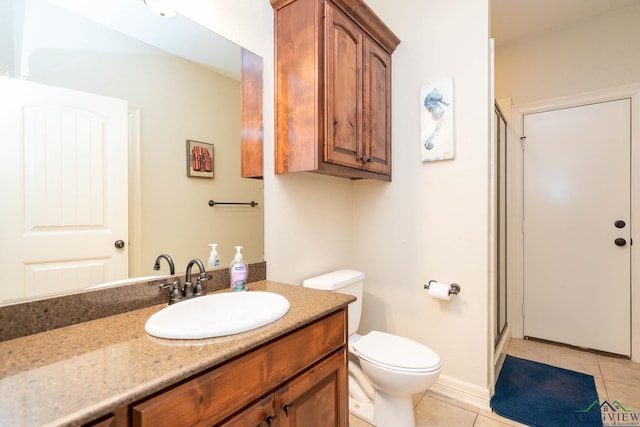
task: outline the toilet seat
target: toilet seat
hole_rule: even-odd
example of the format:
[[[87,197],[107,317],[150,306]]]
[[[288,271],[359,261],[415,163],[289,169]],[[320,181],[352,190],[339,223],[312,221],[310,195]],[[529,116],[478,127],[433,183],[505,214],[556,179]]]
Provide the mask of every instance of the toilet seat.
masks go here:
[[[426,373],[436,371],[440,369],[440,358],[433,350],[415,341],[399,336],[378,331],[373,331],[351,342],[351,346],[358,356],[365,361],[389,370],[412,373]]]

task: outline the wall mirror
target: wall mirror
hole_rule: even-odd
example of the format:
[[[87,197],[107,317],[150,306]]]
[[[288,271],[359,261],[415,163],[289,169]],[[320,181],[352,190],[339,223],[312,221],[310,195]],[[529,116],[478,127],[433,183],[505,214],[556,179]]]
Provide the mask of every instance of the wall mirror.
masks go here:
[[[11,0],[0,3],[0,99],[21,99],[18,103],[0,106],[1,163],[0,184],[9,191],[0,211],[0,238],[5,251],[13,255],[0,257],[0,270],[3,274],[0,302],[10,302],[59,293],[66,293],[130,277],[145,277],[169,274],[168,264],[163,261],[159,272],[152,269],[157,256],[165,252],[174,259],[176,273],[184,272],[189,259],[199,258],[206,264],[210,243],[217,243],[222,267],[227,267],[235,252],[234,246],[242,246],[246,262],[264,260],[263,180],[240,178],[240,84],[242,48],[178,14],[167,19],[153,14],[142,0],[111,0],[107,2],[87,2],[83,0]],[[192,140],[210,151],[194,164],[194,148]],[[107,154],[114,139],[127,140],[117,155]],[[209,205],[209,201],[236,203],[254,202],[258,205]],[[114,119],[98,105],[113,105]],[[72,97],[77,97],[88,105],[79,110]],[[73,150],[65,148],[69,138],[77,140]],[[91,233],[97,234],[97,244],[88,244]],[[193,164],[204,165],[193,174]],[[67,250],[74,261],[65,259]],[[117,262],[125,267],[111,268]],[[121,231],[112,231],[118,223]],[[117,248],[120,239],[125,247]]]

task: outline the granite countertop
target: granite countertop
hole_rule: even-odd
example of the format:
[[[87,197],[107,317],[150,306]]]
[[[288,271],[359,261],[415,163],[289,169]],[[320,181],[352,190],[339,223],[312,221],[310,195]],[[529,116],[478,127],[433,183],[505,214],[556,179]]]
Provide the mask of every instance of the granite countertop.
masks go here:
[[[291,304],[289,312],[279,320],[248,332],[224,337],[199,340],[169,340],[152,337],[143,330],[148,317],[167,305],[163,304],[6,341],[0,344],[0,426],[71,426],[88,422],[197,374],[324,316],[354,301],[353,296],[267,281],[249,283],[249,289],[273,292],[285,296]]]

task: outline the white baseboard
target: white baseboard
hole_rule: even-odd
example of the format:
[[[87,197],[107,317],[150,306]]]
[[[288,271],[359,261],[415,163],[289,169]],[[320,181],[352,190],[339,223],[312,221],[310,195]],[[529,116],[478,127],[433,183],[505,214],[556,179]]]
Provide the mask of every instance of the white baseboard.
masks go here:
[[[476,407],[490,411],[490,393],[488,388],[485,388],[449,377],[441,374],[438,380],[429,390],[435,393],[459,401],[472,405]]]

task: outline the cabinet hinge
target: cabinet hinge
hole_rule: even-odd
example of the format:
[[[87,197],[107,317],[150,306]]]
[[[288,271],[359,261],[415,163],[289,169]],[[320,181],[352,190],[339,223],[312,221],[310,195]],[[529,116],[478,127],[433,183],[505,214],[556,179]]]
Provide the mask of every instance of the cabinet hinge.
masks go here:
[[[521,146],[521,150],[523,151],[525,150],[525,146],[526,136],[524,136],[520,138]]]

